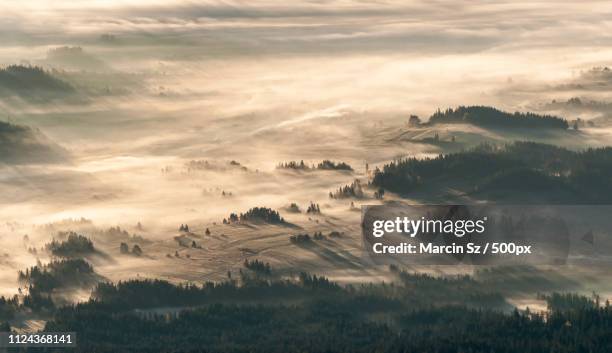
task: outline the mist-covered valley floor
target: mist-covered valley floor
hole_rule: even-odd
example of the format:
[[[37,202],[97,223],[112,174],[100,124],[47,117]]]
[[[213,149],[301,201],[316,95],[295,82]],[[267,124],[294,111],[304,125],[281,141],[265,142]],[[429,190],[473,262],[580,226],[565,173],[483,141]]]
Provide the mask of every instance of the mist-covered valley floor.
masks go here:
[[[570,258],[566,265],[509,267],[384,265],[372,260],[362,246],[361,206],[399,202],[418,203],[609,204],[611,170],[609,146],[612,142],[612,78],[608,40],[586,41],[596,29],[570,6],[554,7],[555,15],[572,19],[561,35],[550,29],[529,29],[540,17],[495,5],[466,5],[465,15],[478,23],[454,16],[453,8],[390,2],[383,12],[364,4],[336,12],[312,2],[282,7],[219,3],[134,4],[110,6],[61,2],[44,11],[28,0],[23,6],[0,5],[20,26],[5,24],[0,38],[0,295],[24,299],[37,284],[35,277],[18,273],[35,267],[63,274],[61,266],[84,266],[81,280],[61,278],[42,291],[58,306],[88,301],[98,283],[160,278],[174,284],[221,282],[263,272],[268,280],[298,279],[302,272],[322,276],[341,285],[404,283],[406,273],[455,278],[466,274],[486,288],[486,294],[470,286],[476,297],[499,293],[490,306],[508,313],[512,308],[546,310],[548,293],[569,292],[611,299],[612,230],[598,234],[598,256]],[[14,330],[41,330],[54,314],[39,303],[9,318]],[[384,168],[411,157],[425,164],[406,167],[413,173],[428,172],[427,162],[448,154],[458,154],[457,160],[415,184],[407,182],[417,175]],[[481,164],[460,157],[483,152],[506,169],[472,174]],[[231,217],[261,206],[278,212],[284,221],[268,220],[269,212],[234,222]],[[513,125],[515,112],[536,114],[532,123]],[[516,11],[524,19],[497,24],[504,11]],[[172,311],[180,302],[135,309]],[[557,117],[562,126],[539,124],[547,116]],[[464,285],[453,282],[439,292],[451,292]],[[404,22],[407,13],[419,13],[417,22]],[[273,275],[251,263],[256,260],[268,265]],[[536,145],[512,145],[517,141],[535,141]],[[82,258],[86,263],[54,264]],[[595,21],[609,27],[603,14]],[[414,292],[436,292],[419,286]],[[514,158],[516,152],[535,158]],[[363,29],[355,24],[373,21]],[[540,187],[543,179],[553,188]],[[64,11],[73,15],[63,22]],[[46,19],[43,29],[36,18]],[[552,9],[542,3],[540,12]]]

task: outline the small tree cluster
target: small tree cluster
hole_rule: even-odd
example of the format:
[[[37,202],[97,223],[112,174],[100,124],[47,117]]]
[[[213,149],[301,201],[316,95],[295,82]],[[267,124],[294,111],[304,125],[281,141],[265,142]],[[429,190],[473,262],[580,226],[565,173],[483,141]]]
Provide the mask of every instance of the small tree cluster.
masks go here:
[[[336,238],[341,237],[341,233],[337,231],[333,231],[328,234],[328,236],[331,238]]]
[[[132,254],[137,256],[141,256],[143,252],[141,248],[138,244],[133,245],[131,252],[130,253],[129,247],[130,246],[126,243],[122,242],[120,245],[120,252],[123,254]]]
[[[223,224],[228,224],[240,222],[263,222],[273,224],[285,223],[284,218],[280,216],[279,212],[274,210],[270,208],[262,207],[255,207],[242,214],[238,215],[232,212],[228,218],[223,220]]]
[[[353,169],[350,165],[344,162],[340,162],[336,163],[332,161],[328,160],[324,160],[317,165],[317,169],[322,170],[339,170],[352,171]]]
[[[55,289],[66,286],[70,287],[75,286],[79,286],[91,283],[94,270],[92,266],[86,261],[82,259],[63,259],[58,261],[54,261],[45,265],[39,264],[24,271],[19,271],[18,276],[19,282],[30,286],[31,289],[43,292],[50,292]]]
[[[253,271],[260,274],[270,275],[271,273],[271,268],[269,263],[265,263],[256,259],[252,261],[245,259],[244,263],[244,267]]]
[[[364,193],[360,181],[356,178],[350,185],[346,185],[338,189],[334,192],[330,192],[328,196],[333,199],[352,198],[350,197],[357,198],[364,198]]]
[[[326,238],[321,231],[315,231],[311,237],[308,233],[294,235],[290,236],[290,242],[296,244],[309,242],[313,240],[322,240]],[[332,236],[330,232],[330,237]]]
[[[127,243],[122,242],[120,245],[120,253],[124,254],[128,254],[129,252],[129,247]]]
[[[408,122],[409,126],[413,127],[417,127],[421,125],[421,119],[416,115],[410,115],[409,120]]]
[[[210,162],[206,160],[193,160],[185,164],[185,168],[187,169],[187,173],[191,173],[199,171],[222,171],[240,169],[238,170],[246,171],[249,169],[243,166],[238,162],[234,160],[228,162],[222,163],[214,162]]]
[[[309,166],[305,164],[303,160],[299,161],[301,162],[292,161],[288,162],[282,162],[277,165],[277,169],[288,169],[303,170],[307,170],[311,168]]]
[[[307,209],[307,213],[312,214],[319,214],[321,213],[319,204],[311,202]]]
[[[143,251],[142,250],[138,244],[135,244],[132,248],[132,254],[138,256],[142,255]]]
[[[61,242],[54,240],[50,243],[46,245],[47,250],[51,252],[55,256],[67,257],[71,257],[85,255],[90,254],[95,252],[94,246],[91,240],[86,237],[73,232],[70,232],[66,240]]]
[[[315,166],[314,164],[310,166],[306,165],[302,159],[300,162],[293,161],[281,163],[277,164],[277,169],[282,169],[305,170],[332,170],[349,171],[353,171],[353,168],[348,164],[344,162],[334,162],[330,160],[324,160],[319,163]]]
[[[129,237],[129,233],[125,230],[118,226],[114,227],[111,227],[103,232],[103,236],[107,237],[124,238]]]
[[[301,211],[299,207],[296,203],[291,203],[289,207],[288,206],[287,211],[295,213],[300,213]]]
[[[296,244],[309,242],[311,241],[311,237],[307,234],[296,234],[298,235],[294,235],[290,236],[290,242]]]

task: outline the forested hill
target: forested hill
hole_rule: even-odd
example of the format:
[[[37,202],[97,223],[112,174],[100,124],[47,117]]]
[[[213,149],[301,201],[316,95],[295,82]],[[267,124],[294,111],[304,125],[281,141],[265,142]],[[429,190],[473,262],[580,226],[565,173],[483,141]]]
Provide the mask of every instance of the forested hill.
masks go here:
[[[373,185],[404,195],[429,187],[438,188],[451,187],[470,195],[474,195],[492,201],[502,201],[511,196],[515,202],[523,196],[536,197],[542,203],[610,203],[612,199],[612,148],[608,147],[576,152],[554,146],[530,142],[516,142],[502,147],[489,144],[484,144],[468,151],[423,159],[410,158],[393,162],[384,166],[382,170],[376,169],[372,183]]]
[[[99,284],[91,301],[57,309],[45,328],[47,332],[76,332],[79,340],[74,352],[237,352],[269,353],[328,352],[531,352],[588,352],[597,353],[610,352],[612,345],[609,335],[612,324],[612,310],[607,302],[603,308],[596,300],[571,294],[554,293],[544,297],[549,307],[546,313],[512,311],[507,313],[490,304],[505,302],[499,293],[491,292],[484,283],[465,276],[438,278],[422,274],[412,274],[401,271],[399,282],[342,287],[324,278],[301,273],[298,281],[276,281],[254,280],[242,286],[230,282],[177,286],[164,281],[133,281],[116,284]],[[181,312],[147,310],[147,308],[164,308],[181,307]]]
[[[518,112],[512,113],[505,112],[492,107],[482,106],[461,106],[454,109],[450,108],[444,111],[439,110],[432,115],[429,120],[430,124],[468,123],[474,125],[487,128],[536,128],[559,129],[567,129],[569,126],[566,120],[555,116],[547,115],[540,115],[532,113],[522,113]]]
[[[75,92],[75,88],[68,83],[56,77],[49,72],[39,67],[33,66],[15,65],[11,65],[0,69],[0,96],[14,95],[24,98],[43,99],[71,94]]]
[[[52,163],[68,159],[68,153],[59,146],[51,141],[38,130],[27,126],[13,124],[0,121],[0,163],[18,164],[31,163]]]

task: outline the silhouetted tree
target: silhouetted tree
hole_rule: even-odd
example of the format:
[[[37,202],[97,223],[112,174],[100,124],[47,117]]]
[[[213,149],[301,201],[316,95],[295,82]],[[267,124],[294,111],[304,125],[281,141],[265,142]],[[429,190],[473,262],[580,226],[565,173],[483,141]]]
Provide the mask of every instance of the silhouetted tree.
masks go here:
[[[122,242],[120,245],[120,253],[125,254],[129,253],[129,247],[127,243]]]
[[[132,249],[132,254],[136,255],[137,256],[141,256],[143,252],[139,245],[135,244]]]

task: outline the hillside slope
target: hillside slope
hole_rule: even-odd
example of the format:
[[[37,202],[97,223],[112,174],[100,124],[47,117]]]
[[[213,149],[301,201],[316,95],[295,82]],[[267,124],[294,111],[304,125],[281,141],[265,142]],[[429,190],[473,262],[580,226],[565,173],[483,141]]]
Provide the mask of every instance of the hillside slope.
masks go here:
[[[38,130],[27,126],[13,124],[0,121],[0,163],[15,164],[42,163],[54,163],[68,160],[68,153],[63,148],[53,142]]]

